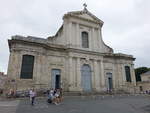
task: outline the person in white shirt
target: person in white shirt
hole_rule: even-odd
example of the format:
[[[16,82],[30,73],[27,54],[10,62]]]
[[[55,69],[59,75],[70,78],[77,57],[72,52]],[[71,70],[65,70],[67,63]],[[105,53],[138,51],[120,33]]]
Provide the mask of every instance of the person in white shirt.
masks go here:
[[[32,99],[31,98],[32,90],[31,88],[29,92],[30,102]]]
[[[31,105],[34,105],[36,93],[34,89],[29,92],[30,93]]]

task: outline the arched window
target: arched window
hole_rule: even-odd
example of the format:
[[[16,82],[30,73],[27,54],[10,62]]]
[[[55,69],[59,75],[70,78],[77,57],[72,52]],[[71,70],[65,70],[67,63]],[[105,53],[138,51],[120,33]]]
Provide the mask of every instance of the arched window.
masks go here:
[[[89,46],[88,33],[86,32],[82,32],[82,47],[85,48],[89,48]]]
[[[127,82],[131,82],[131,79],[130,68],[129,66],[125,66],[126,79]]]
[[[33,74],[34,60],[34,56],[30,55],[23,55],[22,60],[21,74],[20,77],[22,79],[32,79],[33,78]]]

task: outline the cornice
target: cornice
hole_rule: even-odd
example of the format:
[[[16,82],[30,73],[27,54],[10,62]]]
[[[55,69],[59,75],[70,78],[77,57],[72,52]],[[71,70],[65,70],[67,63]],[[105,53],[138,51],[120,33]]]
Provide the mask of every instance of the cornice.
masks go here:
[[[114,54],[116,53],[112,54],[107,53],[103,56],[106,58],[110,58],[119,59],[127,59],[135,61],[136,57],[135,59],[132,55],[122,54],[119,53],[117,54],[118,53]]]
[[[43,47],[44,49],[56,51],[70,53],[68,52],[73,52],[83,54],[93,55],[102,56],[105,58],[121,59],[125,59],[132,60],[134,61],[135,59],[132,55],[128,55],[119,53],[118,54],[110,53],[104,53],[92,51],[85,50],[73,48],[70,48],[66,46],[62,45],[52,44],[48,43],[44,43],[32,42],[23,40],[13,39],[12,40],[8,40],[10,51],[11,49],[12,44],[18,44],[16,43],[21,44],[22,44],[34,46]]]

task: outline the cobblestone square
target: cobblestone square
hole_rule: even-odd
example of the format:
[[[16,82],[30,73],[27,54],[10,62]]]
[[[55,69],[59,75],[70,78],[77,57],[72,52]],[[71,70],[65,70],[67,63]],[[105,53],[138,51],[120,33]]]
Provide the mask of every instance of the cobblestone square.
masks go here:
[[[36,98],[36,102],[34,106],[31,106],[29,100],[30,99],[24,99],[9,101],[0,101],[0,113],[150,113],[150,97],[142,95],[120,95],[114,96],[111,95],[107,96],[86,96],[74,97],[68,96],[70,97],[65,97],[63,102],[59,105],[50,104],[46,103],[46,98]]]

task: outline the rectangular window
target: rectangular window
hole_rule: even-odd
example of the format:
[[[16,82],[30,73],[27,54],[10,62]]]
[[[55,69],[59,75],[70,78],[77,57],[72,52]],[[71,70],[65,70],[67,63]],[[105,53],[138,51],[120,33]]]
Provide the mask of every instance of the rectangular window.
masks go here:
[[[127,82],[131,82],[131,79],[130,68],[129,66],[125,66],[126,79]]]
[[[85,48],[89,48],[89,46],[88,33],[86,32],[82,32],[82,47]]]
[[[28,55],[23,55],[22,61],[22,65],[20,78],[25,79],[32,79],[33,78],[33,74],[34,60],[34,56]]]

